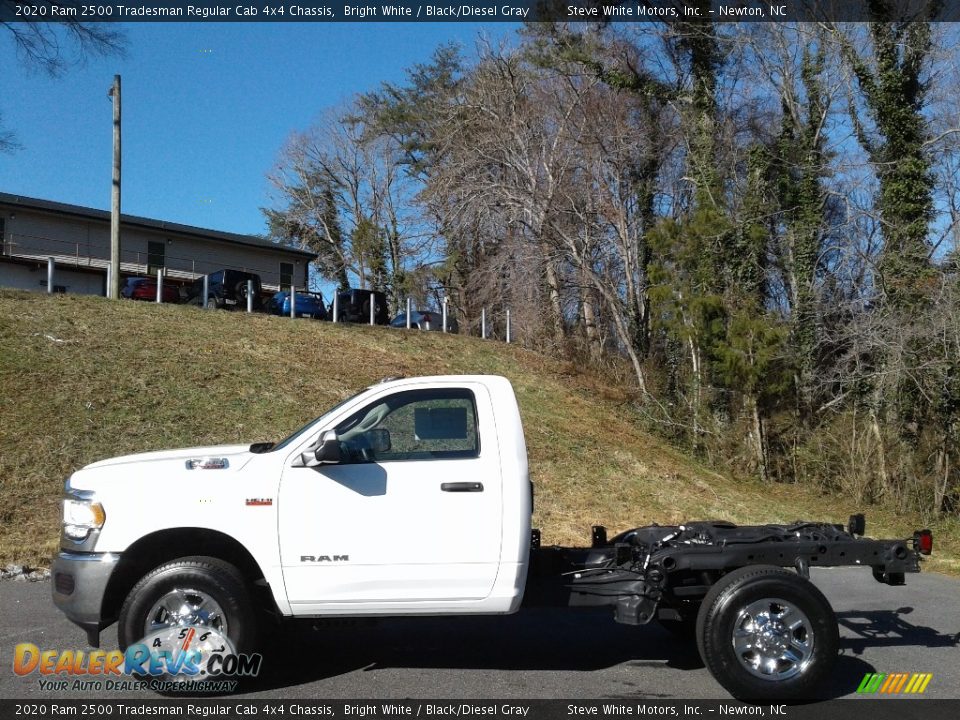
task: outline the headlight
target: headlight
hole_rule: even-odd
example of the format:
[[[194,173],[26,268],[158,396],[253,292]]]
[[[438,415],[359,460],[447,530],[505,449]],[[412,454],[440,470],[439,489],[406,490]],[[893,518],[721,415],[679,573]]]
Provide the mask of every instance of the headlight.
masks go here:
[[[92,500],[92,493],[73,491],[63,499],[63,532],[66,537],[75,541],[85,540],[93,530],[98,530],[103,526],[106,516],[102,505]]]

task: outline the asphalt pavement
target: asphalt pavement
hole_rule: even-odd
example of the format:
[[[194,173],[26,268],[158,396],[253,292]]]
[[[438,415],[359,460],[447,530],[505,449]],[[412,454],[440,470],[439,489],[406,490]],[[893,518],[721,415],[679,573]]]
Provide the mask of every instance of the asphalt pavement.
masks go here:
[[[615,624],[609,610],[526,609],[510,617],[419,618],[290,623],[271,639],[261,675],[238,691],[244,697],[295,700],[433,698],[481,699],[596,698],[647,700],[729,698],[701,663],[694,645],[678,640],[657,625],[630,627]],[[868,569],[814,569],[812,579],[826,593],[838,616],[842,651],[825,697],[853,697],[865,673],[934,673],[924,697],[960,699],[960,580],[936,574],[908,575],[906,587],[891,587],[875,582]],[[85,636],[51,604],[49,582],[22,582],[0,581],[0,699],[157,698],[148,690],[84,692],[42,689],[38,673],[19,677],[12,671],[14,645],[28,641],[43,650],[86,649]],[[116,627],[102,634],[102,648],[116,649]]]

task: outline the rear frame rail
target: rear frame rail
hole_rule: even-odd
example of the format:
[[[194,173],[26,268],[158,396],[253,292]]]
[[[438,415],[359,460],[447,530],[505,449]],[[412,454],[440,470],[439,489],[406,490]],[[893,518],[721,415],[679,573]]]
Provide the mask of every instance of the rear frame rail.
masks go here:
[[[628,624],[644,624],[658,616],[673,617],[696,606],[717,580],[735,569],[756,565],[794,568],[799,576],[808,578],[810,567],[870,567],[876,581],[890,585],[904,585],[906,573],[920,572],[921,556],[932,551],[932,536],[928,529],[915,532],[912,539],[879,540],[860,537],[866,525],[862,515],[853,515],[848,526],[800,521],[789,525],[740,526],[719,522],[699,522],[676,526],[652,526],[636,528],[608,540],[605,527],[593,526],[590,548],[562,547],[539,547],[539,532],[534,530],[525,605],[548,605],[574,607],[614,607],[616,621]]]

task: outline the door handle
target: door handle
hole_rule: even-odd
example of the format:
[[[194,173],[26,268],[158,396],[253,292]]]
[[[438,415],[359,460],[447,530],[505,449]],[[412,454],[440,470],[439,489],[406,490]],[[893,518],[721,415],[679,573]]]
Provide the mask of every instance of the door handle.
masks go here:
[[[443,492],[483,492],[484,488],[483,484],[479,482],[452,482],[450,483],[442,483],[440,487]]]

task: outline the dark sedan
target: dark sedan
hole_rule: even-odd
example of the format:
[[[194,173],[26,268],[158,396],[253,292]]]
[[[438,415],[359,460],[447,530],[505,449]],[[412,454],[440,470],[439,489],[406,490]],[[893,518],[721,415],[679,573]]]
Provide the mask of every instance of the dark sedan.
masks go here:
[[[130,299],[150,301],[156,301],[157,295],[157,284],[155,279],[151,278],[136,277],[134,278],[127,278],[120,292],[122,297]],[[162,303],[179,303],[181,299],[179,288],[173,285],[164,283],[162,294]]]

